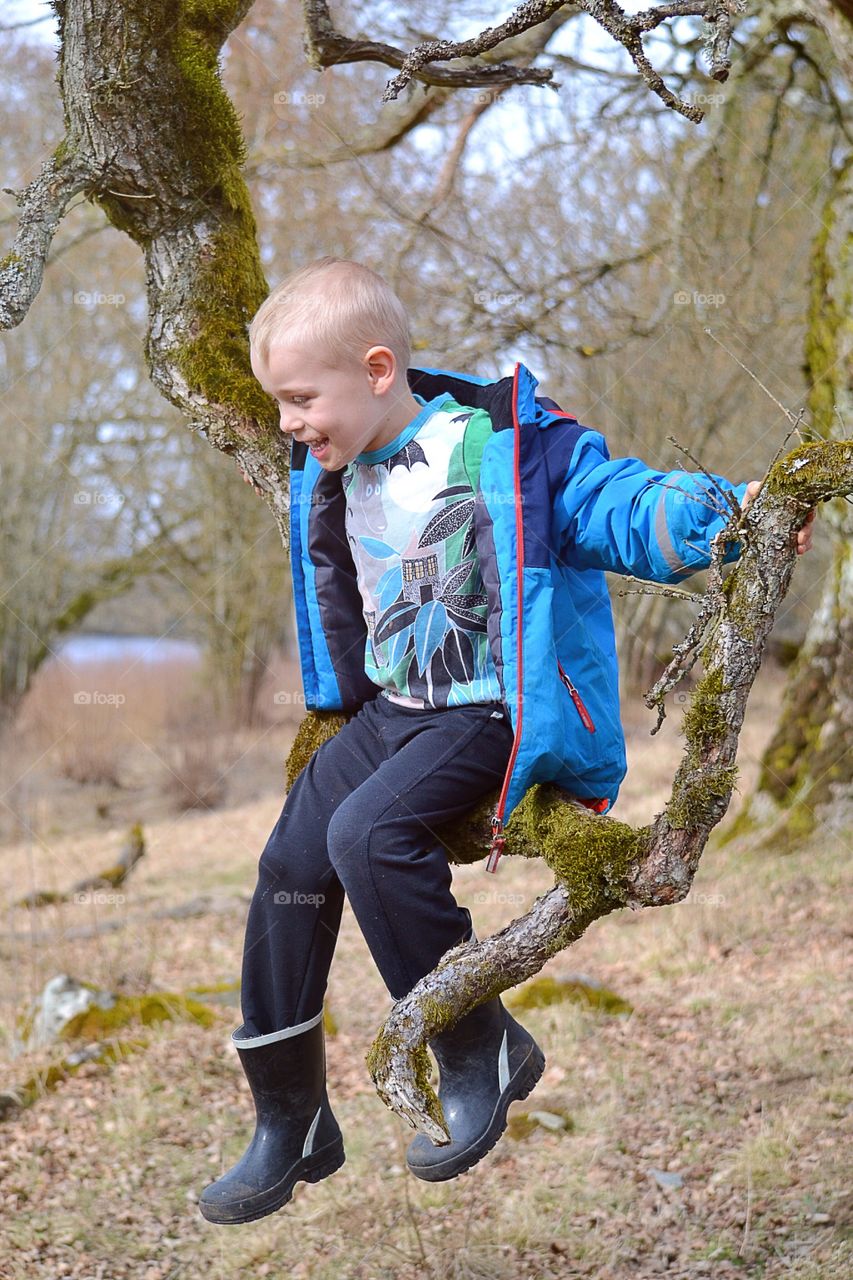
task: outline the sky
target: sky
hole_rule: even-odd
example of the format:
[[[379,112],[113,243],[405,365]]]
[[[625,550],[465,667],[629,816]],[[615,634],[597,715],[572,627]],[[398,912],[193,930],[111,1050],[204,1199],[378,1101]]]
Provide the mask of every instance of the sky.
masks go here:
[[[30,30],[33,35],[43,35],[46,42],[53,44],[56,27],[56,19],[52,10],[44,0],[3,0],[0,16],[0,26],[13,24],[14,22],[27,21],[37,18],[44,19]]]

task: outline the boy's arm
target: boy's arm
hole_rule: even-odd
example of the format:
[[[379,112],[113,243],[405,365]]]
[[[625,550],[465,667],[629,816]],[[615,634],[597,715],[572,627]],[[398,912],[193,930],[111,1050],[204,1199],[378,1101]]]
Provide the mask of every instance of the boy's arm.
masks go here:
[[[562,556],[572,567],[599,569],[665,583],[675,583],[710,564],[710,540],[726,525],[729,516],[719,513],[724,500],[702,473],[656,471],[637,458],[611,459],[602,434],[589,430],[580,438],[556,502],[555,519]],[[712,479],[741,505],[748,485],[736,485],[716,475]],[[739,543],[728,548],[725,560],[734,560],[740,553]]]

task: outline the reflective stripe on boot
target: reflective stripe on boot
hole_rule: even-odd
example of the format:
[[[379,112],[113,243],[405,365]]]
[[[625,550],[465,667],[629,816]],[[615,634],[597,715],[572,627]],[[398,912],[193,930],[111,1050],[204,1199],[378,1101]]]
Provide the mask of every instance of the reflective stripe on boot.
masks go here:
[[[318,1182],[340,1168],[345,1159],[341,1132],[330,1107],[326,1091],[324,1036],[322,1013],[296,1027],[253,1038],[241,1038],[242,1026],[231,1035],[255,1102],[256,1131],[245,1153],[233,1168],[203,1190],[198,1208],[207,1220],[219,1224],[247,1223],[276,1211],[291,1199],[296,1181]]]
[[[418,1178],[429,1181],[449,1180],[470,1169],[494,1147],[506,1127],[509,1104],[528,1095],[541,1077],[545,1063],[544,1054],[530,1034],[509,1014],[498,997],[472,1010],[458,1024],[429,1041],[440,1070],[439,1098],[451,1138],[450,1145],[437,1146],[421,1133],[414,1138],[407,1151],[407,1167]]]

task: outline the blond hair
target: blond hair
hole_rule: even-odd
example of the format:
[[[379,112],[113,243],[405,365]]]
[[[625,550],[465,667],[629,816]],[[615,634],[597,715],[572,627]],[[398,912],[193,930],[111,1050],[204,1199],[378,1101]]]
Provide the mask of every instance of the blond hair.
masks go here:
[[[325,256],[290,274],[273,289],[254,316],[249,329],[251,349],[266,362],[273,341],[307,348],[333,364],[359,362],[371,346],[389,346],[403,372],[408,368],[411,357],[410,333],[405,309],[391,287],[372,269],[350,260]]]

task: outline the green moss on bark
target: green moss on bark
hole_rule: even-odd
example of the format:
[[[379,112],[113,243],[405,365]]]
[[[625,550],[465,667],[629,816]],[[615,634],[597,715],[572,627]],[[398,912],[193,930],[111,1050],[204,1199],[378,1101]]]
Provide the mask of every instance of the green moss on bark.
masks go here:
[[[701,769],[678,780],[666,809],[667,820],[673,829],[688,829],[697,827],[714,820],[717,809],[722,810],[728,802],[739,772],[735,765],[706,765]]]
[[[506,829],[508,850],[526,856],[541,856],[559,881],[570,890],[574,917],[578,919],[588,913],[600,914],[600,904],[621,905],[627,898],[626,878],[629,868],[648,846],[650,835],[648,828],[635,829],[612,818],[596,815],[578,805],[567,803],[557,787],[539,783],[530,789],[513,814]]]
[[[316,750],[326,741],[335,736],[349,718],[345,713],[330,711],[312,711],[307,713],[300,723],[296,736],[288,754],[285,767],[286,779],[286,789],[290,790]]]
[[[721,700],[724,689],[722,671],[718,668],[713,668],[706,673],[699,682],[683,715],[682,732],[687,744],[687,752],[691,763],[697,764],[703,755],[721,744],[728,730]]]
[[[622,1015],[632,1013],[632,1004],[602,985],[576,979],[560,979],[540,974],[512,993],[506,1000],[507,1007],[514,1010],[527,1010],[546,1007],[566,1001],[579,1004],[587,1008],[614,1015]]]
[[[432,1120],[447,1131],[447,1124],[440,1101],[431,1084],[431,1063],[425,1046],[419,1046],[412,1055],[413,1068],[417,1087],[425,1100],[425,1110]],[[377,1083],[385,1078],[393,1055],[400,1045],[399,1039],[381,1031],[369,1049],[365,1060],[372,1079]]]
[[[191,393],[203,396],[208,402],[232,406],[245,417],[269,428],[268,447],[276,452],[278,443],[275,433],[277,414],[275,403],[263,390],[251,371],[247,334],[248,324],[266,295],[267,289],[258,257],[255,224],[244,188],[245,208],[217,231],[204,251],[204,261],[194,281],[188,309],[189,335],[175,351],[176,364]],[[265,439],[262,435],[256,445],[263,447]]]
[[[248,360],[247,325],[268,293],[258,254],[256,223],[240,168],[245,160],[245,145],[237,114],[221,83],[219,72],[219,49],[233,22],[234,4],[218,0],[184,0],[182,20],[174,29],[174,58],[182,78],[185,113],[192,126],[195,145],[191,167],[199,189],[197,197],[215,212],[218,227],[204,252],[204,262],[194,283],[190,307],[190,335],[177,352],[177,364],[192,393],[200,394],[213,403],[233,405],[242,415],[274,428],[277,418],[275,405],[254,378]]]
[[[811,505],[810,499],[803,499],[803,482],[807,481],[818,500],[834,493],[849,469],[853,450],[853,441],[835,441],[813,442],[799,446],[774,465],[767,478],[766,485],[769,493],[799,500],[806,507]]]

